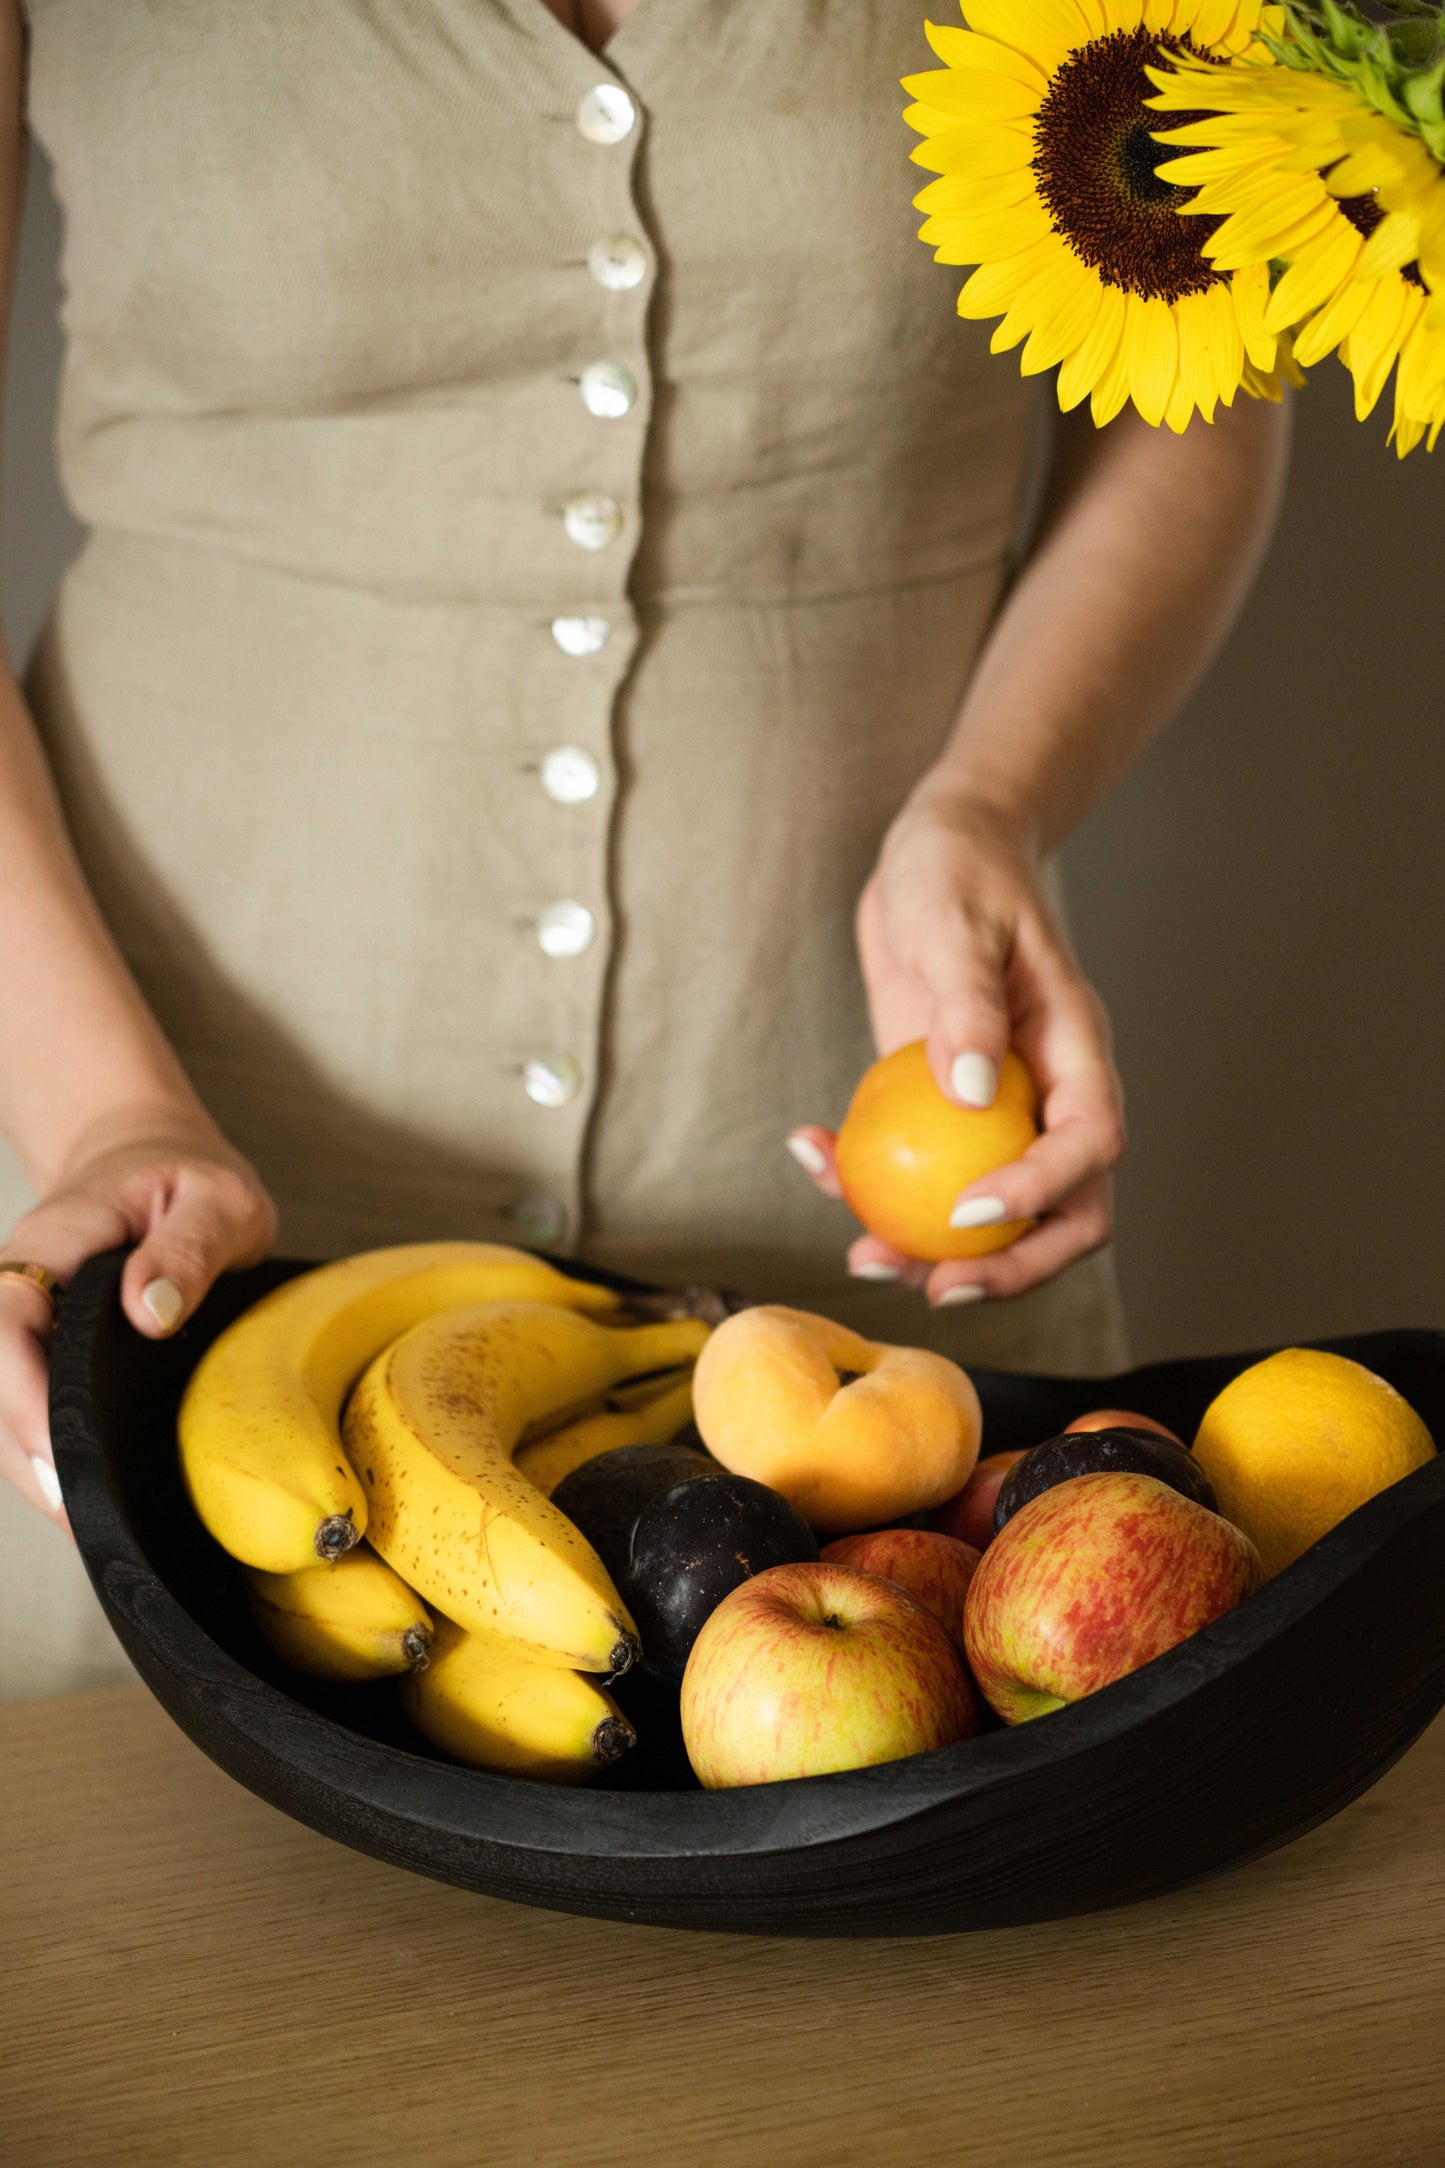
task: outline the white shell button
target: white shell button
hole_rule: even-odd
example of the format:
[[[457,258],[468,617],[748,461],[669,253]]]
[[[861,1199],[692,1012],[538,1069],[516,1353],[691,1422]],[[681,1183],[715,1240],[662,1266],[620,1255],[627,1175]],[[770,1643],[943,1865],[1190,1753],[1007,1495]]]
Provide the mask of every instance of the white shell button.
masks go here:
[[[540,766],[543,790],[556,803],[564,805],[584,804],[594,798],[600,789],[601,777],[597,762],[585,748],[563,745],[550,749]]]
[[[628,291],[640,285],[647,275],[648,257],[642,245],[630,235],[620,234],[604,237],[593,243],[587,254],[588,269],[596,284],[610,291]]]
[[[579,384],[582,400],[593,417],[609,419],[621,418],[629,412],[637,399],[637,383],[631,372],[622,364],[605,360],[592,363],[583,370]]]
[[[610,621],[601,616],[563,616],[552,620],[551,631],[556,645],[569,657],[580,659],[596,654],[606,645],[612,630]]]
[[[564,1053],[551,1053],[534,1057],[524,1064],[522,1074],[523,1085],[528,1097],[540,1107],[555,1109],[565,1107],[576,1097],[581,1088],[582,1078],[580,1066],[574,1057]]]
[[[594,144],[609,146],[622,142],[632,131],[636,123],[637,110],[633,100],[619,85],[600,83],[583,95],[576,110],[576,125],[584,138]]]
[[[616,540],[622,531],[624,520],[622,508],[614,498],[604,492],[582,492],[569,499],[563,507],[564,530],[575,545],[589,551],[600,551]]]
[[[595,920],[590,910],[575,901],[563,900],[550,905],[541,913],[537,923],[537,937],[539,945],[547,956],[557,959],[573,958],[582,954],[591,946],[595,932]]]

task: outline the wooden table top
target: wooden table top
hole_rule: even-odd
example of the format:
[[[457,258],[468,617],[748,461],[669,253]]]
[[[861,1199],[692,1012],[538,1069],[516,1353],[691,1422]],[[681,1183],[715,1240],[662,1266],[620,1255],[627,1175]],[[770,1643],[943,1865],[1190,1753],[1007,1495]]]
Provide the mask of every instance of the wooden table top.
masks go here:
[[[1037,1928],[925,1941],[808,1943],[672,1933],[531,1911],[438,1886],[355,1855],[267,1808],[208,1763],[141,1688],[0,1707],[0,2158],[11,2168],[380,2168],[404,2161],[444,2168],[1016,2168],[1241,2168],[1437,2168],[1445,2154],[1445,1717],[1377,1788],[1331,1823],[1282,1853],[1165,1901]]]

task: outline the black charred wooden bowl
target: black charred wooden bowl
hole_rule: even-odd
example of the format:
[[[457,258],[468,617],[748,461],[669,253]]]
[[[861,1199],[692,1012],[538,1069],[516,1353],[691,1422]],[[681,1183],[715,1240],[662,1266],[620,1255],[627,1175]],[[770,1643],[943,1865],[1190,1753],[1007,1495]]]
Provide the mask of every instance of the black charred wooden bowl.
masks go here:
[[[302,1266],[285,1260],[227,1278],[173,1343],[148,1344],[125,1324],[117,1302],[119,1255],[91,1262],[66,1298],[54,1352],[53,1417],[57,1461],[76,1539],[106,1612],[139,1672],[174,1719],[221,1767],[273,1805],[361,1852],[469,1889],[554,1909],[670,1926],[796,1936],[928,1934],[1033,1922],[1151,1897],[1289,1842],[1360,1795],[1404,1752],[1445,1702],[1445,1455],[1369,1503],[1243,1605],[1178,1648],[1090,1699],[1018,1729],[874,1769],[708,1794],[694,1787],[666,1737],[623,1758],[608,1789],[566,1790],[463,1768],[436,1758],[399,1717],[390,1684],[330,1689],[285,1673],[254,1634],[234,1566],[199,1525],[179,1483],[174,1427],[180,1393],[201,1352],[246,1306]],[[1156,1416],[1188,1439],[1212,1396],[1258,1354],[1160,1364],[1103,1382],[978,1373],[989,1450],[1038,1442],[1090,1407],[1116,1403]],[[1322,1343],[1379,1371],[1445,1438],[1445,1333],[1415,1329]]]

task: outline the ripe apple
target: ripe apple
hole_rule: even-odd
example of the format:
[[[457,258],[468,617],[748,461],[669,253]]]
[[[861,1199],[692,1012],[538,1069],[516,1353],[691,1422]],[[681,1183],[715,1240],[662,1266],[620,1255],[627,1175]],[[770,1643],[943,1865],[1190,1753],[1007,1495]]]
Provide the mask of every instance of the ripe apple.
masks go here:
[[[993,1453],[980,1459],[963,1488],[929,1515],[929,1528],[960,1540],[982,1553],[994,1538],[994,1508],[998,1492],[1010,1468],[1023,1457],[1024,1449]]]
[[[681,1690],[681,1723],[689,1759],[704,1788],[714,1789],[816,1775],[890,1761],[974,1737],[979,1727],[979,1713],[961,1659],[940,1624],[914,1597],[888,1579],[829,1562],[780,1565],[754,1576],[725,1597],[703,1626],[687,1663]]]
[[[1036,1497],[1008,1521],[986,1553],[970,1587],[965,1609],[965,1647],[976,1681],[991,1706],[1011,1725],[1057,1710],[1136,1670],[1234,1607],[1263,1577],[1254,1543],[1232,1524],[1149,1475],[1101,1472],[1078,1477]]]
[[[1141,1429],[1154,1432],[1178,1444],[1185,1443],[1174,1432],[1153,1418],[1118,1408],[1102,1408],[1081,1415],[1065,1427],[1065,1434],[1116,1428]]]
[[[963,1652],[963,1612],[967,1589],[982,1557],[977,1548],[948,1535],[930,1530],[895,1528],[845,1536],[823,1547],[820,1558],[891,1580],[916,1598],[942,1625],[957,1648]]]

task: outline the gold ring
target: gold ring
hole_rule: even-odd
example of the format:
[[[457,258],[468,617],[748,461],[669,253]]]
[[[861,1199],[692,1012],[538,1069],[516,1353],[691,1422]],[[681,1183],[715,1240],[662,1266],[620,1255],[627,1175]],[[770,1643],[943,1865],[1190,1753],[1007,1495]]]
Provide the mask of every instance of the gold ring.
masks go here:
[[[48,1299],[53,1314],[57,1310],[61,1287],[57,1277],[45,1267],[31,1262],[0,1263],[0,1278],[7,1277],[17,1278],[35,1287]]]

